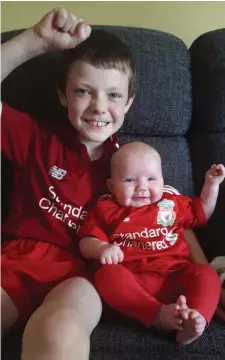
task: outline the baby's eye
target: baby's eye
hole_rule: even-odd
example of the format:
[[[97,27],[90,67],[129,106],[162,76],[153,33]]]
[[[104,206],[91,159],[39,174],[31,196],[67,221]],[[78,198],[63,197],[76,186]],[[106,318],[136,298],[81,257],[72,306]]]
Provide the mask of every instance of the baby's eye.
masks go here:
[[[88,90],[80,88],[79,88],[75,90],[75,93],[78,95],[83,95],[88,94]]]
[[[122,96],[122,94],[118,93],[114,92],[116,93],[111,93],[110,92],[109,97],[113,99],[121,98]]]
[[[132,178],[127,178],[123,181],[125,182],[129,182],[129,183],[134,181],[134,179]]]
[[[154,177],[150,177],[149,176],[148,181],[154,181],[156,179]]]

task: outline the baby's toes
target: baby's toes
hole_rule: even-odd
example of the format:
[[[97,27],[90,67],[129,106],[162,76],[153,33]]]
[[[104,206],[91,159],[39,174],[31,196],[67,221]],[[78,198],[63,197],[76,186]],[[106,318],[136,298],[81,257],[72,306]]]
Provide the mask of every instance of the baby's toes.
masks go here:
[[[175,318],[174,321],[176,331],[177,330],[183,330],[183,320],[179,318]]]
[[[178,310],[174,310],[174,317],[180,317],[180,311]]]
[[[174,329],[177,330],[182,331],[183,329],[183,323],[176,323],[175,321],[174,325]]]
[[[176,318],[174,319],[176,324],[183,324],[183,320],[180,318]]]
[[[200,317],[195,318],[194,321],[194,330],[198,333],[202,333],[205,327],[205,323],[202,318],[203,317],[198,316]]]
[[[181,319],[186,320],[188,320],[190,311],[188,307],[187,309],[184,309],[180,311],[180,315]]]

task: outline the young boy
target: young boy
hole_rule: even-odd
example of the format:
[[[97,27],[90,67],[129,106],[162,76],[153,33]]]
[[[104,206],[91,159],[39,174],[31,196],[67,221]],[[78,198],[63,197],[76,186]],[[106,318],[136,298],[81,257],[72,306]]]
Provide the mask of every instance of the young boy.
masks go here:
[[[111,158],[111,176],[107,184],[113,196],[102,196],[96,206],[88,215],[80,232],[81,239],[80,248],[82,255],[87,258],[99,259],[103,266],[96,272],[94,283],[102,298],[113,308],[125,314],[138,320],[148,327],[152,325],[165,330],[177,330],[177,341],[184,344],[190,343],[202,334],[207,323],[209,323],[216,309],[219,300],[221,286],[219,278],[215,271],[208,265],[191,264],[189,248],[184,238],[184,228],[205,224],[212,214],[216,204],[220,184],[225,178],[225,169],[223,165],[214,165],[206,172],[205,181],[200,197],[192,199],[182,195],[172,188],[164,185],[160,156],[154,149],[143,143],[134,143],[124,144]]]
[[[106,180],[109,175],[109,165],[111,156],[117,148],[116,139],[113,135],[121,126],[134,98],[135,69],[130,52],[126,45],[115,36],[103,31],[93,31],[90,37],[90,27],[70,14],[64,9],[55,9],[48,14],[37,24],[2,46],[2,75],[3,79],[15,68],[32,57],[51,50],[73,48],[66,52],[59,76],[58,94],[62,105],[67,109],[69,122],[62,125],[39,123],[29,114],[19,112],[3,103],[2,116],[2,151],[14,165],[15,177],[11,209],[7,221],[3,227],[4,242],[2,252],[2,327],[5,331],[18,320],[26,320],[34,312],[25,331],[22,360],[39,359],[88,359],[89,347],[89,335],[98,322],[101,314],[101,301],[96,291],[89,281],[78,251],[78,232],[88,211],[105,191]]]
[[[2,253],[2,329],[8,329],[19,319],[26,319],[32,314],[25,329],[22,352],[22,360],[35,360],[88,359],[89,355],[90,334],[100,319],[102,308],[100,297],[89,281],[78,251],[77,234],[89,209],[104,191],[106,180],[109,175],[108,167],[110,158],[115,149],[116,139],[112,136],[121,126],[134,97],[135,70],[128,48],[115,36],[102,32],[91,32],[91,28],[64,9],[58,8],[51,11],[37,24],[6,43],[2,47],[2,80],[17,67],[26,61],[38,55],[51,51],[70,49],[66,54],[59,78],[58,90],[60,101],[67,109],[69,121],[61,126],[40,124],[31,116],[3,105],[2,126],[2,150],[13,163],[15,171],[15,179],[9,218],[3,229],[4,240]],[[187,238],[194,247],[193,257],[196,262],[206,261],[193,235],[190,231]]]

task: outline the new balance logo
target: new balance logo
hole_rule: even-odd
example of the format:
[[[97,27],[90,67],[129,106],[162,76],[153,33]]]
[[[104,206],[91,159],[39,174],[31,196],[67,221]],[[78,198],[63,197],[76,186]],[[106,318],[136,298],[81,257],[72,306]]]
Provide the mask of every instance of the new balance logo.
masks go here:
[[[55,167],[57,166],[52,166],[49,171],[48,174],[52,176],[54,178],[58,180],[62,180],[65,175],[66,175],[67,171],[63,169],[59,168]]]

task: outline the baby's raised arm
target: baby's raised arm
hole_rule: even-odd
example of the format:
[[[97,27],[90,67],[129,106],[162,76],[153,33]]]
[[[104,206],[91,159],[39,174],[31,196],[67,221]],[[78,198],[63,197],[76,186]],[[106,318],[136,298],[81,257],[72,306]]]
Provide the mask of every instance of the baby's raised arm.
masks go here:
[[[205,178],[205,182],[201,193],[200,196],[203,206],[206,218],[209,219],[213,213],[215,208],[219,191],[219,186],[225,178],[225,169],[224,165],[221,164],[217,165],[215,164],[211,166],[211,167],[206,173]]]

